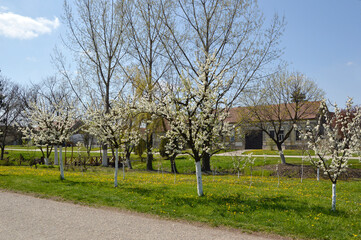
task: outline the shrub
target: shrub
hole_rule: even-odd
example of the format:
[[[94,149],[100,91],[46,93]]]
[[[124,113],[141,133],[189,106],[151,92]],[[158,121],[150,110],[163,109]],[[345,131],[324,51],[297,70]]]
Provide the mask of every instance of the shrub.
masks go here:
[[[146,149],[146,142],[145,140],[141,138],[138,143],[138,145],[136,145],[134,151],[135,149],[135,153],[141,158],[142,161],[142,155]]]
[[[159,145],[159,155],[160,153],[161,157],[165,158],[166,156],[168,159],[168,154],[166,152],[166,144],[170,141],[166,138],[162,138]]]

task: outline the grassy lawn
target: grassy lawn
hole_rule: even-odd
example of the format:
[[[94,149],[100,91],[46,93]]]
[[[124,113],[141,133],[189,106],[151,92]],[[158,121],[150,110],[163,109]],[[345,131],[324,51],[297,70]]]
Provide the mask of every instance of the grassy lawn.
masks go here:
[[[31,159],[39,159],[42,155],[42,154],[39,148],[34,147],[14,146],[7,146],[5,152],[4,158],[6,159],[7,158],[11,160],[10,164],[13,165],[19,165],[20,154],[21,155],[22,155],[25,161],[26,162],[27,162]],[[65,148],[63,148],[63,157],[67,156],[67,159],[70,159],[72,155],[71,148],[72,147],[68,147],[66,150],[66,155],[65,152]],[[99,147],[97,150],[94,150],[89,154],[93,157],[100,157]],[[79,157],[78,156],[77,147],[74,147],[73,152],[73,158]],[[54,159],[54,148],[51,153],[49,158],[52,163]],[[86,152],[80,152],[81,156],[87,156]],[[81,149],[81,151],[85,151],[85,149]],[[44,152],[46,152],[46,150],[44,147]],[[0,164],[4,162],[4,161],[0,162]],[[111,155],[111,153],[108,154]]]
[[[43,155],[38,151],[29,151],[27,147],[17,146],[10,146],[5,157],[10,159],[9,163],[6,160],[0,161],[0,165],[19,165],[20,154],[26,160],[21,165],[28,165],[29,159],[39,158]],[[227,173],[234,173],[233,160],[231,156],[213,156],[211,160],[211,165],[212,171]],[[179,173],[183,173],[187,174],[195,172],[194,160],[188,155],[181,155],[176,158],[176,163]],[[286,157],[286,161],[291,164],[300,165],[302,164],[302,150],[285,150]],[[167,172],[171,172],[171,168],[169,160],[162,159],[157,153],[154,157],[153,167],[155,170],[162,169]],[[269,157],[256,157],[255,167],[261,167],[267,165],[275,165],[281,162],[279,157]],[[134,169],[143,170],[147,169],[145,161],[146,156],[144,153],[142,162],[139,156],[132,154],[131,158]],[[278,151],[262,150],[254,150],[251,152],[255,155],[278,155]],[[361,169],[361,162],[356,159],[349,160],[350,168]],[[98,157],[99,161],[100,154],[99,150],[90,153],[93,158]],[[71,148],[67,148],[66,155],[69,162],[71,157]],[[266,173],[264,171],[255,169],[254,175],[261,175]],[[74,149],[73,156],[75,159],[78,155],[76,146]],[[54,157],[54,152],[52,152],[50,156],[50,160],[53,161]],[[304,161],[303,165],[310,165],[309,161]],[[246,168],[243,172],[247,173],[250,171]],[[295,158],[286,156],[301,156]],[[86,156],[85,151],[80,155]],[[12,149],[23,149],[21,150],[10,150]],[[65,156],[65,151],[63,151],[63,156]],[[112,156],[110,152],[108,156]],[[249,150],[246,154],[250,153]]]
[[[5,150],[21,149],[22,150],[35,149],[40,151],[38,147],[36,146],[17,145],[6,145]],[[92,151],[99,151],[99,147],[95,148],[92,148]],[[86,151],[86,148],[85,147],[81,147],[80,150],[82,151]],[[75,147],[74,145],[74,151],[78,150],[77,149],[76,145]],[[69,148],[71,148],[70,146]],[[44,148],[45,150],[45,147]]]
[[[211,170],[221,173],[234,173],[233,159],[229,156],[213,156],[211,159]],[[177,157],[176,162],[177,169],[180,173],[187,174],[195,172],[195,166],[194,161],[191,157],[186,155],[182,155]],[[255,161],[254,166],[255,171],[252,173],[255,175],[261,175],[262,173],[261,167],[268,165],[275,165],[280,163],[280,157],[255,157]],[[170,160],[162,160],[159,156],[155,156],[155,159],[153,163],[153,168],[156,170],[160,170],[162,169],[167,172],[171,171]],[[142,162],[138,158],[133,164],[134,169],[142,170],[146,170],[146,163]],[[354,159],[349,160],[350,168],[361,169],[361,161]],[[291,164],[300,165],[302,164],[302,158],[286,158],[287,162]],[[243,172],[247,175],[249,172],[249,167],[246,167]],[[311,165],[311,163],[305,160],[303,163],[305,165]]]
[[[254,150],[248,150],[243,153],[246,154],[253,153],[255,155],[279,155],[279,152],[276,150],[267,150],[258,149]],[[286,156],[288,155],[293,156],[301,156],[305,153],[304,152],[303,150],[285,150],[283,151]]]
[[[199,198],[196,193],[196,179],[194,175],[177,175],[175,180],[174,175],[152,172],[127,171],[124,181],[120,175],[118,188],[113,188],[113,172],[111,168],[93,167],[89,168],[87,172],[66,172],[64,181],[59,181],[59,172],[57,168],[38,168],[6,166],[0,166],[0,188],[15,191],[31,193],[44,197],[53,197],[94,206],[107,206],[159,215],[167,218],[203,222],[215,226],[223,225],[241,229],[245,231],[252,231],[269,232],[286,236],[311,239],[360,239],[361,233],[361,185],[359,181],[340,181],[337,185],[337,212],[331,212],[331,182],[323,180],[319,182],[306,178],[301,184],[299,179],[291,179],[281,178],[279,188],[277,178],[269,177],[253,177],[251,186],[249,176],[243,176],[239,179],[235,176],[230,175],[216,176],[203,176],[204,191],[206,195]]]

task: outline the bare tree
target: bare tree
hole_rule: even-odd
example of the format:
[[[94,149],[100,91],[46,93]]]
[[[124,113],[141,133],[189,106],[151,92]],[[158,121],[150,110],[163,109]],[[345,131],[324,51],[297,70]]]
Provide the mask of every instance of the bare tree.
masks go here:
[[[124,12],[128,1],[114,0],[110,1],[104,0],[75,0],[76,13],[73,13],[72,9],[68,1],[65,1],[64,8],[65,12],[64,17],[64,21],[68,29],[67,37],[64,41],[65,45],[74,53],[75,59],[78,63],[76,76],[72,75],[62,54],[57,52],[54,58],[54,61],[59,71],[68,82],[76,95],[86,108],[86,102],[99,102],[107,114],[111,108],[111,100],[117,96],[124,86],[121,82],[120,74],[121,70],[120,62],[123,58],[125,53],[124,48],[125,44],[124,33],[126,25]],[[107,146],[103,145],[103,166],[107,166]]]
[[[128,50],[129,55],[134,59],[135,69],[137,74],[133,75],[128,74],[134,88],[137,97],[142,96],[151,102],[155,100],[155,94],[160,88],[159,86],[161,81],[165,81],[164,79],[170,67],[169,61],[166,55],[160,36],[165,34],[165,26],[162,20],[163,14],[162,8],[158,1],[144,0],[134,0],[129,8],[127,12],[127,21],[129,25],[127,34],[130,47]],[[146,136],[145,136],[147,152],[147,170],[153,170],[152,162],[153,160],[153,155],[152,151],[154,132],[158,125],[159,121],[154,121],[149,113],[143,113],[138,116],[140,122],[144,122],[146,126]],[[162,6],[168,11],[170,1]]]
[[[22,104],[23,96],[23,92],[19,86],[13,83],[8,79],[0,74],[0,129],[1,133],[0,138],[0,146],[1,152],[0,159],[3,160],[5,147],[9,141],[9,137],[14,138],[14,136],[19,135],[16,125],[17,122],[21,116],[21,113],[23,109],[23,102]]]
[[[40,83],[33,86],[37,91],[38,93],[37,95],[45,100],[46,100],[48,105],[55,105],[60,102],[64,102],[64,103],[68,104],[75,101],[73,98],[71,90],[68,87],[63,80],[55,75],[53,76],[49,76],[47,77],[42,81]]]
[[[282,147],[284,143],[291,135],[293,131],[296,131],[296,137],[300,138],[300,133],[294,127],[303,120],[316,119],[320,103],[325,93],[319,88],[315,82],[309,79],[304,75],[300,73],[290,73],[286,71],[281,71],[272,75],[261,85],[252,89],[243,99],[248,108],[240,108],[239,114],[243,116],[243,121],[248,118],[248,122],[256,126],[270,138],[276,145],[280,155],[282,163],[286,165],[286,161]]]
[[[205,75],[201,86],[206,90],[211,87],[221,74],[225,84],[218,89],[218,97],[213,112],[227,111],[234,103],[249,84],[263,76],[263,70],[265,66],[279,57],[282,52],[277,48],[279,39],[282,34],[284,25],[283,20],[275,16],[270,26],[266,28],[264,19],[261,14],[255,1],[231,0],[222,1],[218,0],[197,0],[193,1],[181,0],[175,0],[172,14],[167,12],[167,8],[163,7],[163,20],[168,32],[168,35],[161,35],[166,52],[178,76],[187,73],[188,77],[195,80],[201,78],[200,73]],[[205,63],[211,55],[217,60],[217,72],[204,71],[198,67],[203,65],[198,62]],[[202,171],[210,171],[210,156],[220,149],[213,149],[202,156]],[[228,99],[227,104],[223,102],[224,97]],[[208,146],[212,149],[212,142],[208,142]],[[162,1],[164,7],[169,1]],[[208,127],[210,133],[212,128]]]

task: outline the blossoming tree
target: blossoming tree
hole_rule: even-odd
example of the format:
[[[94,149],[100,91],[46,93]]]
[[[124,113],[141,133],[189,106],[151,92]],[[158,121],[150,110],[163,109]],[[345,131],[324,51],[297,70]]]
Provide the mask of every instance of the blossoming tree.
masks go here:
[[[228,115],[227,108],[220,106],[226,106],[226,99],[219,95],[219,90],[223,88],[227,87],[227,83],[223,78],[224,71],[216,75],[217,64],[214,55],[208,57],[204,63],[198,61],[198,70],[199,78],[196,80],[181,76],[181,82],[180,86],[166,85],[166,95],[156,103],[151,104],[145,100],[141,103],[149,109],[146,109],[155,115],[161,116],[169,122],[170,130],[166,132],[166,137],[170,139],[168,149],[175,148],[174,144],[177,143],[179,149],[182,149],[182,145],[187,145],[192,151],[188,153],[195,161],[197,184],[197,192],[199,196],[203,196],[203,191],[201,169],[201,161],[204,155],[211,154],[215,151],[224,148],[223,138],[229,136],[232,128],[225,120]],[[211,74],[214,80],[210,83],[206,76]]]
[[[64,176],[64,170],[62,158],[62,146],[69,138],[75,131],[74,127],[76,120],[76,113],[75,108],[69,105],[64,102],[55,103],[48,105],[41,99],[31,104],[31,108],[25,113],[29,121],[29,125],[23,129],[23,131],[25,138],[32,139],[36,144],[55,145],[55,146],[60,145],[59,150],[60,175],[61,179],[65,179]]]
[[[308,123],[303,137],[307,140],[309,149],[314,151],[317,158],[313,158],[309,153],[309,159],[312,164],[319,168],[321,168],[331,181],[332,183],[332,210],[336,211],[336,184],[340,175],[348,169],[348,161],[352,154],[360,147],[360,139],[361,127],[360,123],[361,119],[361,108],[352,108],[352,99],[348,99],[345,110],[341,111],[336,105],[334,114],[329,113],[325,102],[323,101],[320,107],[320,114],[317,126],[312,126]]]
[[[118,179],[117,181],[118,173],[119,151],[120,147],[124,149],[130,144],[136,144],[139,138],[138,133],[134,128],[132,128],[130,123],[133,119],[135,117],[135,113],[130,104],[119,101],[113,101],[112,107],[108,113],[101,109],[94,106],[89,107],[87,111],[88,119],[88,129],[89,133],[98,137],[101,141],[111,145],[111,146],[115,148],[115,162],[114,185],[116,188],[118,185]],[[123,179],[125,174],[124,165],[124,156],[122,165],[123,169]]]

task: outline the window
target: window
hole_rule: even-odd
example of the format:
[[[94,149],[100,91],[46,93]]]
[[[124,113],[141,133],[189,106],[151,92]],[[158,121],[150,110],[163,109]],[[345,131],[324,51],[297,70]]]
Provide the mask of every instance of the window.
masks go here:
[[[278,141],[282,141],[284,138],[284,131],[282,126],[280,131],[279,129],[278,136]],[[269,132],[270,138],[276,138],[277,136],[275,131],[273,128],[269,130]]]
[[[235,142],[235,137],[236,131],[233,129],[231,132],[230,142]]]
[[[270,137],[273,138],[274,138],[275,134],[274,130],[270,130]]]

